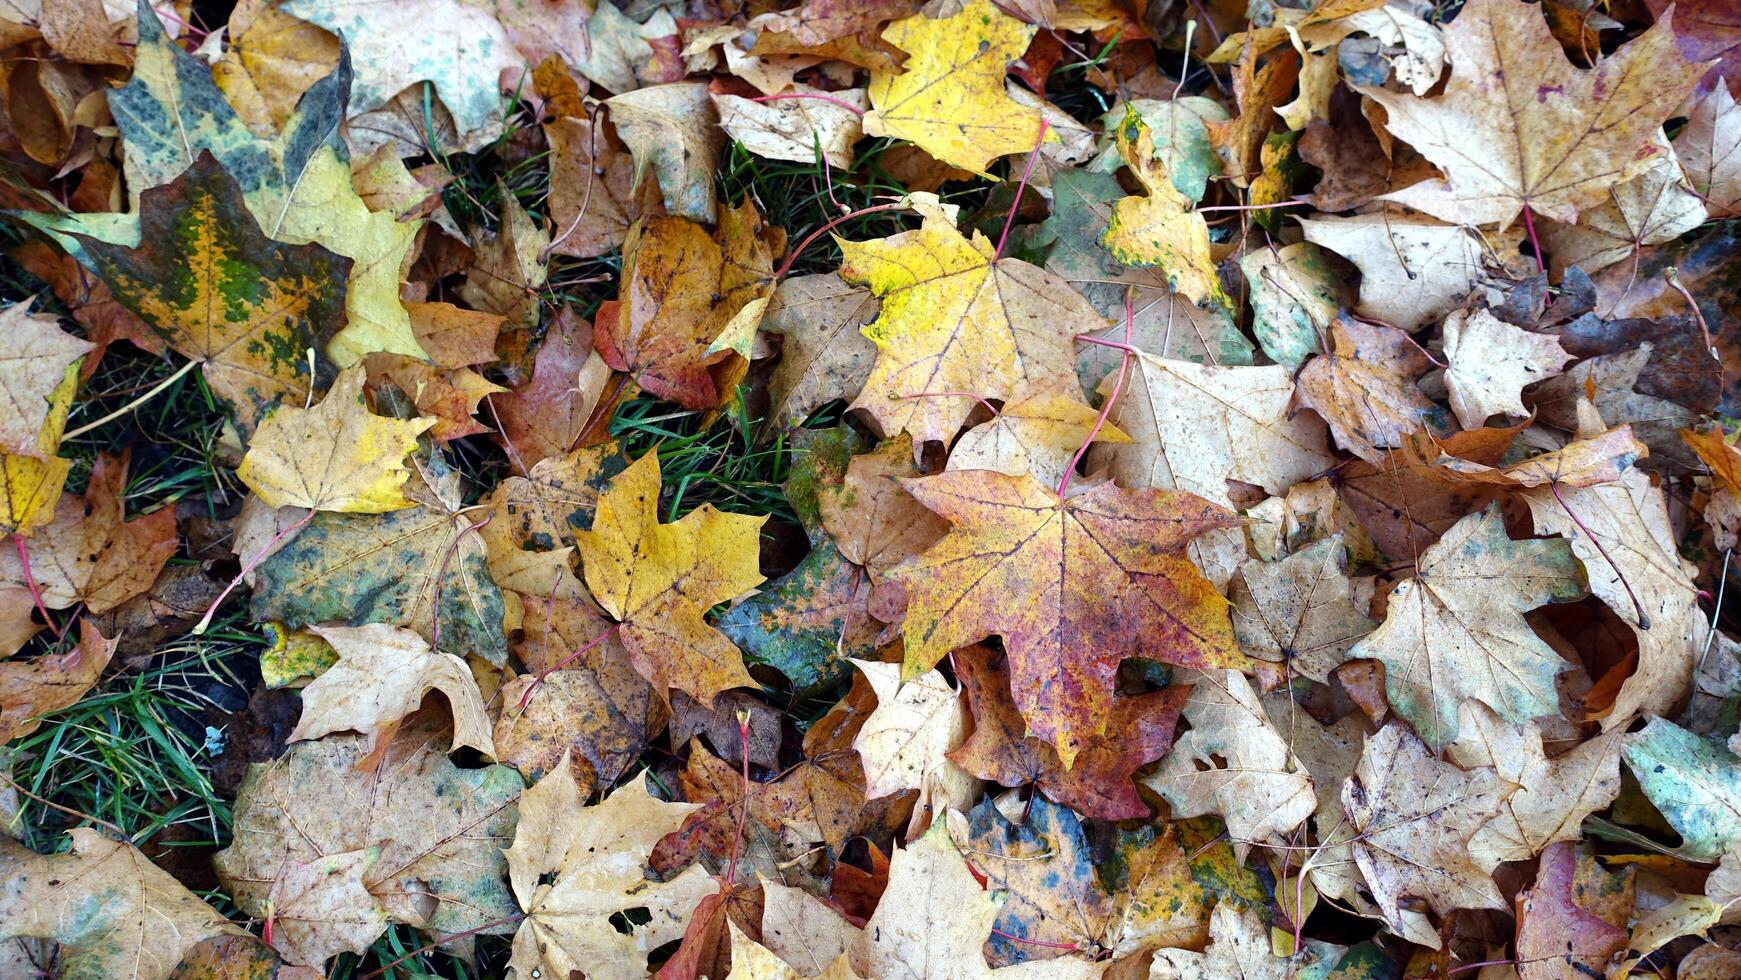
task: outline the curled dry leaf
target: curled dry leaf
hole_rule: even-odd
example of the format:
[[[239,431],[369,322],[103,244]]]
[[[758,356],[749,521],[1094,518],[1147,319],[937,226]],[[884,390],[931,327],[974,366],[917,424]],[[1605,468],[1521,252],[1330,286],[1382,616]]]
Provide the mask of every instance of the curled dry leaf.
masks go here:
[[[446,698],[453,721],[451,752],[468,745],[489,757],[494,756],[488,717],[476,682],[461,657],[433,650],[417,633],[379,623],[358,627],[316,626],[312,631],[330,644],[339,658],[302,690],[302,717],[288,738],[294,740],[314,739],[336,731],[356,731],[365,735],[371,752],[398,727],[400,721],[417,710],[430,690],[437,690]]]

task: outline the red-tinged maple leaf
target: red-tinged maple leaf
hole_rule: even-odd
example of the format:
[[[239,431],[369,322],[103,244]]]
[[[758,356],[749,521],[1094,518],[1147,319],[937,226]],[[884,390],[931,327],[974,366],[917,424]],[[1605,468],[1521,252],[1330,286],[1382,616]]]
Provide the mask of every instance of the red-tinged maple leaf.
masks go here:
[[[956,471],[904,482],[910,493],[954,525],[943,541],[888,573],[907,588],[905,675],[917,676],[953,650],[997,634],[1005,643],[1015,701],[1031,733],[1053,745],[1066,769],[1106,727],[1111,714],[1114,675],[1121,660],[1139,655],[1189,667],[1244,667],[1250,663],[1235,644],[1226,601],[1183,553],[1187,543],[1210,531],[1240,525],[1235,513],[1187,492],[1129,489],[1108,483],[1075,486],[1064,498],[1029,476],[1014,477],[991,471]]]
[[[950,759],[974,775],[1011,788],[1033,783],[1049,798],[1088,817],[1107,820],[1147,819],[1152,809],[1138,797],[1133,780],[1134,771],[1162,757],[1171,747],[1180,712],[1191,687],[1179,685],[1130,697],[1115,697],[1106,733],[1090,737],[1071,768],[1064,769],[1051,745],[1025,734],[1026,726],[1011,695],[1008,672],[993,651],[979,645],[954,652],[954,664],[974,718],[974,731],[965,744],[950,753]]]

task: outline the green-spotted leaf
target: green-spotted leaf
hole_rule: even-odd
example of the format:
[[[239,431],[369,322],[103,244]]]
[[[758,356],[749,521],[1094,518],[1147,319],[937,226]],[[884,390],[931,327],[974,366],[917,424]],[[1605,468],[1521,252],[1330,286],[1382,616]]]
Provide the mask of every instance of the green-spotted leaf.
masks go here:
[[[1666,720],[1654,717],[1642,731],[1626,736],[1622,754],[1648,798],[1682,837],[1682,852],[1693,858],[1716,860],[1731,842],[1741,839],[1741,760],[1719,743],[1702,738]]]
[[[824,541],[815,546],[793,571],[772,583],[763,591],[730,609],[714,626],[744,650],[779,670],[802,690],[835,680],[845,672],[850,658],[875,659],[876,651],[897,632],[872,618],[867,609],[872,586],[866,569],[843,560],[833,542]]]
[[[289,245],[267,238],[245,206],[236,180],[206,151],[187,172],[168,184],[148,190],[140,197],[141,244],[130,249],[87,237],[84,248],[115,298],[160,333],[179,354],[200,362],[210,388],[232,404],[239,422],[250,431],[268,409],[282,401],[304,404],[312,388],[331,379],[310,372],[324,373],[324,364],[310,354],[322,350],[343,322],[345,283],[351,262],[316,244]]]
[[[504,598],[487,571],[484,545],[471,529],[476,522],[470,515],[453,515],[423,506],[377,515],[319,513],[303,531],[257,568],[258,584],[250,607],[255,620],[278,620],[293,628],[319,623],[339,622],[354,626],[380,622],[412,629],[446,652],[473,652],[500,666],[507,653],[503,630]],[[439,636],[434,628],[439,609]]]
[[[1256,249],[1240,259],[1240,267],[1250,288],[1254,332],[1261,347],[1276,362],[1295,372],[1310,355],[1324,353],[1323,340],[1340,310],[1349,300],[1343,283],[1330,267],[1324,251],[1314,244],[1301,242],[1276,249]]]
[[[1227,110],[1212,100],[1198,95],[1174,99],[1134,99],[1128,104],[1147,124],[1154,138],[1153,157],[1164,162],[1174,187],[1194,202],[1201,201],[1210,178],[1222,174],[1222,162],[1211,143],[1206,122],[1225,122],[1229,117]],[[1117,170],[1123,163],[1115,146],[1109,145],[1087,166],[1093,170],[1109,174]],[[1116,106],[1101,118],[1106,132],[1112,132],[1124,116],[1125,106]]]

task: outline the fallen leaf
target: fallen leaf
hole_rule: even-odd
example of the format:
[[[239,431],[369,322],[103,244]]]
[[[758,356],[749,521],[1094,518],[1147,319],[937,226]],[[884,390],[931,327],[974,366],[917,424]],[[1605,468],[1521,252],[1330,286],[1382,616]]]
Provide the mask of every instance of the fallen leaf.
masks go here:
[[[1479,429],[1491,415],[1523,416],[1529,414],[1521,399],[1522,387],[1558,374],[1572,359],[1555,336],[1530,332],[1498,319],[1488,310],[1454,312],[1444,320],[1442,345],[1449,366],[1445,374],[1452,407],[1464,429]]]
[[[0,745],[30,734],[40,727],[42,717],[78,703],[97,682],[113,655],[117,641],[104,638],[88,620],[81,620],[78,644],[64,653],[45,655],[37,658],[0,660],[0,736]],[[28,606],[29,598],[23,598],[21,604]]]
[[[818,408],[842,394],[862,389],[872,370],[877,348],[860,330],[879,315],[880,303],[867,288],[848,284],[836,274],[791,277],[779,282],[762,317],[761,329],[782,336],[780,359],[769,382],[769,421],[785,428],[797,427]]]
[[[1423,945],[1439,948],[1438,935],[1418,930],[1405,934],[1401,920],[1405,901],[1424,903],[1442,916],[1458,909],[1505,909],[1505,903],[1491,876],[1474,864],[1467,843],[1507,793],[1491,769],[1465,771],[1437,759],[1405,726],[1393,721],[1367,740],[1358,768],[1342,788],[1341,799],[1353,830],[1352,851],[1359,869],[1390,928]]]
[[[515,936],[511,969],[523,977],[538,969],[560,977],[576,970],[606,980],[644,977],[647,952],[682,935],[691,909],[714,888],[703,871],[693,867],[665,883],[645,877],[646,858],[656,841],[699,807],[658,801],[648,793],[642,780],[632,780],[593,806],[586,807],[568,766],[560,765],[523,795],[513,845],[504,851],[515,897],[527,914]],[[622,933],[611,924],[610,917],[632,909],[645,909],[651,919]]]
[[[884,434],[911,433],[917,452],[925,441],[949,441],[974,409],[973,399],[959,396],[964,391],[986,398],[1007,399],[1021,382],[1068,384],[1074,373],[1075,355],[1070,337],[1102,326],[1105,320],[1060,278],[1014,258],[999,258],[992,243],[976,232],[971,239],[960,234],[940,207],[920,206],[923,227],[870,242],[841,242],[844,259],[840,274],[845,281],[867,285],[883,303],[878,317],[862,332],[878,346],[877,362],[852,408],[868,411]]]
[[[1632,875],[1612,876],[1598,865],[1594,858],[1569,842],[1550,845],[1543,855],[1534,883],[1517,897],[1517,930],[1518,970],[1521,980],[1551,980],[1574,972],[1601,976],[1614,957],[1626,949],[1628,935],[1626,927],[1632,910]]]
[[[1207,952],[1173,949],[1156,950],[1150,976],[1167,980],[1211,980],[1218,977],[1238,977],[1242,980],[1291,980],[1299,975],[1302,965],[1309,965],[1312,961],[1275,956],[1269,941],[1270,932],[1260,914],[1254,910],[1240,910],[1228,905],[1218,905],[1212,915],[1209,927],[1212,941]]]
[[[760,101],[727,94],[712,94],[722,128],[743,148],[763,158],[809,163],[820,153],[833,167],[853,168],[852,146],[863,137],[861,118],[867,107],[866,94],[862,88],[823,93],[798,85],[787,99]]]
[[[1174,730],[1190,687],[1181,685],[1114,700],[1107,734],[1090,740],[1069,770],[1064,769],[1049,744],[1027,735],[1010,691],[1008,673],[989,650],[975,646],[956,651],[953,659],[974,720],[973,732],[949,757],[971,774],[1013,788],[1033,783],[1045,796],[1088,817],[1110,820],[1146,819],[1151,809],[1137,794],[1133,781],[1136,771],[1165,755],[1173,743]]]
[[[1388,131],[1411,145],[1447,173],[1443,180],[1423,182],[1385,196],[1454,224],[1509,226],[1524,209],[1567,224],[1577,223],[1581,212],[1600,206],[1610,188],[1645,171],[1662,151],[1653,141],[1657,129],[1691,93],[1704,68],[1677,53],[1667,18],[1587,72],[1570,65],[1535,8],[1518,0],[1475,0],[1443,31],[1452,67],[1451,79],[1442,95],[1428,100],[1369,87],[1356,88],[1386,109]],[[1516,92],[1518,83],[1532,90]]]
[[[1248,561],[1236,571],[1229,594],[1234,631],[1242,650],[1254,658],[1283,665],[1304,676],[1328,684],[1328,673],[1350,658],[1350,650],[1377,626],[1361,605],[1352,601],[1343,536],[1339,533],[1273,562]]]
[[[868,94],[872,108],[862,120],[866,135],[910,140],[942,163],[980,173],[998,156],[1034,150],[1040,139],[1040,112],[1014,102],[1004,94],[1008,63],[1021,56],[1036,31],[985,0],[968,0],[954,15],[934,18],[920,14],[896,21],[881,33],[884,41],[910,54],[900,72],[873,66]]]
[[[552,253],[584,258],[606,254],[623,244],[633,223],[644,216],[656,213],[663,207],[657,178],[643,179],[637,187],[629,152],[608,120],[560,118],[545,123],[544,130],[551,154],[550,212],[554,235],[549,248]],[[598,7],[600,11],[616,9],[606,2]]]
[[[1327,424],[1338,445],[1370,463],[1379,463],[1384,449],[1401,446],[1409,433],[1421,428],[1443,431],[1446,427],[1445,413],[1422,394],[1413,380],[1430,367],[1427,357],[1402,331],[1341,316],[1331,327],[1331,350],[1308,361],[1296,376],[1298,402],[1318,413]]]
[[[600,497],[591,530],[575,532],[587,584],[606,611],[618,621],[617,634],[638,670],[660,691],[675,686],[705,705],[726,688],[754,685],[735,646],[702,618],[709,606],[731,598],[764,581],[758,570],[758,533],[767,518],[725,514],[706,504],[671,525],[658,522],[660,477],[657,454],[651,452],[615,477]]]
[[[992,470],[1014,476],[1027,474],[1043,484],[1057,485],[1086,440],[1112,444],[1130,443],[1130,437],[1115,426],[1100,421],[1100,414],[1060,387],[1036,388],[1025,384],[1017,388],[994,418],[969,430],[960,437],[950,451],[947,470]]]
[[[1732,211],[1741,200],[1741,109],[1727,86],[1718,85],[1695,99],[1685,124],[1672,142],[1692,191],[1712,207]]]
[[[1187,492],[1121,489],[1109,483],[1081,487],[1065,499],[1028,477],[1011,477],[987,471],[965,471],[906,481],[910,493],[953,525],[947,538],[888,573],[908,589],[905,676],[918,676],[951,651],[996,633],[1009,651],[1012,687],[1030,732],[1053,745],[1067,769],[1090,737],[1104,731],[1118,661],[1139,653],[1181,665],[1201,667],[1245,662],[1233,641],[1225,602],[1181,553],[1188,542],[1206,532],[1235,525],[1232,513]],[[1013,594],[1033,597],[1017,607],[1006,600]],[[1077,598],[1091,593],[1101,598],[1093,604]]]
[[[352,48],[356,64],[355,111],[363,112],[380,107],[413,83],[428,81],[453,118],[458,138],[444,150],[475,151],[502,132],[502,105],[497,82],[505,69],[520,69],[526,64],[507,33],[489,10],[453,0],[419,0],[415,3],[384,6],[363,0],[292,0],[281,7],[284,13],[340,33]],[[438,38],[430,38],[422,28],[432,22],[446,25]]]
[[[1484,279],[1487,249],[1481,238],[1465,227],[1390,214],[1299,219],[1305,239],[1344,256],[1362,272],[1357,312],[1411,332],[1457,308]]]
[[[1741,760],[1716,742],[1705,740],[1662,718],[1652,718],[1643,730],[1625,736],[1622,755],[1649,800],[1681,836],[1681,850],[1692,858],[1713,860],[1718,859],[1729,845],[1741,837]]]
[[[78,373],[80,359],[93,350],[93,345],[60,331],[55,316],[30,312],[31,299],[0,309],[0,327],[11,340],[11,348],[0,374],[0,449],[12,454],[43,456],[37,441],[48,421],[52,395],[68,375]]]
[[[244,206],[236,181],[208,154],[202,154],[187,172],[172,183],[146,190],[140,197],[140,247],[126,249],[87,237],[83,244],[115,298],[164,335],[176,352],[200,362],[208,384],[233,406],[240,423],[250,431],[273,405],[306,399],[319,379],[310,377],[310,350],[322,351],[341,323],[348,261],[315,244],[289,246],[266,238]],[[186,251],[170,246],[186,242]]]
[[[901,668],[896,664],[853,661],[875,690],[878,703],[853,741],[864,764],[866,798],[876,799],[906,790],[919,790],[909,835],[921,833],[934,813],[969,806],[979,790],[979,783],[949,757],[965,740],[969,717],[959,691],[948,684],[936,670],[903,681]]]
[[[220,880],[241,909],[252,916],[276,915],[280,951],[358,949],[366,945],[350,918],[334,922],[322,918],[325,899],[319,890],[303,892],[312,907],[304,909],[267,906],[280,875],[301,865],[377,848],[380,855],[363,870],[363,886],[386,910],[388,920],[447,934],[487,926],[513,911],[514,899],[506,887],[502,844],[513,834],[521,778],[505,766],[458,769],[441,750],[450,738],[443,718],[426,713],[407,720],[372,770],[357,772],[368,753],[368,739],[338,734],[292,745],[281,759],[251,766],[236,799],[233,843],[213,859]]]
[[[507,392],[489,396],[493,419],[499,419],[503,444],[515,471],[524,476],[541,460],[568,453],[580,438],[601,397],[611,369],[594,349],[594,328],[565,306],[557,315],[535,357],[531,380]]]
[[[310,409],[284,405],[261,421],[236,475],[271,507],[295,506],[320,511],[348,513],[383,513],[413,506],[401,490],[410,473],[403,458],[416,447],[417,437],[437,422],[433,419],[398,420],[370,414],[363,397],[364,369],[355,366],[342,373],[322,400]]]
[[[802,690],[830,682],[845,672],[849,659],[869,659],[894,638],[894,630],[873,618],[870,612],[872,585],[868,569],[845,560],[833,541],[819,541],[791,572],[727,611],[715,623],[717,629],[754,658],[777,669]]]
[[[354,731],[365,735],[372,754],[383,735],[391,735],[402,719],[416,711],[429,691],[437,690],[446,698],[454,724],[450,752],[469,745],[488,757],[495,755],[484,703],[473,676],[460,657],[433,650],[417,633],[380,623],[358,627],[316,626],[311,630],[334,647],[339,659],[302,690],[303,711],[296,727],[288,737],[291,741],[313,739],[338,731]]]
[[[719,231],[711,235],[697,222],[681,217],[650,217],[629,235],[617,318],[601,320],[596,337],[599,353],[614,369],[631,373],[645,390],[692,408],[713,408],[729,397],[731,357],[710,345],[726,331],[735,314],[757,300],[765,301],[773,290],[773,260],[784,251],[784,232],[765,227],[752,200],[747,199],[739,208],[725,210]]]
[[[649,173],[656,176],[669,215],[712,224],[718,215],[712,179],[725,142],[717,125],[706,82],[678,82],[622,92],[605,102],[617,133],[633,157],[634,187],[639,187]]]
[[[1108,225],[1100,241],[1117,261],[1128,266],[1157,266],[1167,278],[1171,288],[1199,305],[1232,305],[1217,280],[1205,218],[1192,208],[1192,200],[1173,186],[1164,164],[1155,155],[1153,138],[1147,125],[1133,109],[1128,109],[1116,129],[1117,149],[1147,194],[1114,201]]]
[[[70,976],[132,977],[141,980],[162,980],[171,976],[184,955],[200,942],[213,936],[243,936],[247,935],[130,844],[109,840],[92,828],[70,830],[71,850],[61,854],[39,855],[8,838],[0,838],[0,869],[6,883],[0,894],[0,941],[32,937],[58,942],[58,967]]]
[[[817,493],[821,524],[847,561],[866,568],[873,583],[881,580],[894,567],[931,547],[948,531],[948,522],[934,513],[912,495],[902,481],[921,475],[915,464],[912,440],[904,435],[881,443],[873,452],[851,457],[839,487],[828,487]]]
[[[869,922],[848,951],[853,968],[860,976],[932,976],[941,974],[974,979],[992,972],[980,951],[999,909],[975,878],[951,840],[943,821],[936,821],[928,832],[905,848],[897,848],[891,857],[888,887]]]
[[[1310,355],[1324,353],[1324,344],[1331,325],[1347,302],[1346,291],[1321,248],[1307,241],[1269,249],[1256,249],[1240,259],[1240,268],[1250,289],[1249,298],[1253,314],[1253,331],[1266,355],[1295,373]]]
[[[1707,217],[1706,204],[1688,187],[1672,148],[1656,160],[1649,169],[1610,188],[1605,202],[1580,214],[1576,226],[1550,222],[1542,231],[1543,246],[1551,257],[1556,274],[1574,266],[1589,274],[1629,258],[1647,246],[1672,241],[1703,224]]]
[[[527,214],[513,194],[504,194],[498,226],[494,231],[476,229],[472,237],[473,260],[456,292],[461,300],[474,309],[503,316],[506,330],[537,329],[541,319],[541,298],[538,293],[545,285],[546,273],[545,256],[551,242],[551,230]]]
[[[1179,678],[1193,689],[1181,712],[1191,727],[1179,735],[1157,771],[1142,781],[1166,800],[1176,816],[1218,815],[1224,819],[1236,851],[1242,855],[1251,845],[1272,842],[1300,825],[1313,812],[1315,801],[1313,782],[1303,765],[1270,722],[1248,679],[1234,670],[1204,670]]]

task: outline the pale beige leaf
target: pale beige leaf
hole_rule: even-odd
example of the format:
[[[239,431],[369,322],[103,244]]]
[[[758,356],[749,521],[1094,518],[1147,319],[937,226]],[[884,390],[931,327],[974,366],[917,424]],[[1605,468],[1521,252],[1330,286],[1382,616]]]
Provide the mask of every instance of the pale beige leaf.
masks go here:
[[[717,220],[714,175],[724,143],[705,82],[680,82],[654,86],[620,94],[606,101],[618,133],[631,152],[637,186],[651,173],[657,177],[668,213],[707,223]]]
[[[1741,201],[1741,110],[1726,85],[1717,85],[1695,102],[1686,124],[1672,141],[1693,191],[1718,208],[1732,208]]]
[[[862,931],[820,900],[802,889],[762,878],[763,897],[762,944],[790,966],[798,977],[812,977],[829,975],[837,962],[857,942]]]
[[[1268,718],[1248,678],[1234,670],[1182,672],[1174,681],[1195,685],[1182,714],[1192,727],[1180,735],[1156,772],[1141,781],[1168,801],[1176,818],[1214,814],[1225,821],[1237,852],[1242,856],[1250,845],[1277,841],[1311,815],[1316,804],[1311,776]]]
[[[965,432],[951,450],[946,470],[988,469],[1012,475],[1030,474],[1043,484],[1057,485],[1080,447],[1094,429],[1099,413],[1061,386],[1024,384],[1016,389],[996,417]],[[1100,426],[1094,440],[1104,443],[1129,443],[1129,437],[1109,422]]]
[[[1355,860],[1390,928],[1402,933],[1404,905],[1419,901],[1443,916],[1457,909],[1504,909],[1508,907],[1489,874],[1473,863],[1467,843],[1508,791],[1492,769],[1463,770],[1439,760],[1402,723],[1393,721],[1367,741],[1360,763],[1342,789],[1342,805],[1349,819]],[[1437,948],[1437,935],[1415,932],[1410,939]]]
[[[1397,214],[1375,214],[1344,217],[1327,216],[1299,221],[1306,240],[1340,254],[1361,271],[1358,312],[1411,332],[1460,306],[1484,278],[1484,248],[1482,240],[1468,228]]]
[[[965,741],[970,718],[960,692],[949,685],[938,671],[931,671],[902,684],[900,664],[853,661],[874,689],[879,703],[852,742],[864,763],[866,799],[874,799],[907,790],[920,791],[908,833],[922,833],[932,815],[946,808],[968,808],[977,797],[981,783],[947,757]]]
[[[866,287],[849,285],[833,273],[789,278],[780,282],[763,316],[760,329],[783,336],[779,362],[769,383],[769,419],[778,426],[799,426],[817,407],[862,388],[876,357],[876,345],[859,331],[876,317],[881,305]]]
[[[764,158],[813,164],[819,151],[832,166],[850,169],[853,164],[852,145],[862,138],[861,113],[868,105],[863,88],[824,93],[798,85],[792,94],[818,96],[814,98],[785,98],[769,101],[757,101],[733,95],[715,93],[711,96],[725,132],[750,152]],[[830,99],[860,108],[856,113]]]
[[[1606,200],[1581,214],[1575,226],[1547,220],[1540,236],[1556,276],[1574,265],[1589,274],[1635,256],[1641,248],[1673,240],[1704,223],[1708,215],[1703,200],[1688,188],[1672,149],[1666,149],[1649,169],[1610,188]]]
[[[1235,572],[1230,591],[1234,631],[1244,653],[1261,660],[1285,665],[1302,675],[1328,684],[1328,673],[1347,659],[1349,649],[1376,626],[1364,607],[1352,601],[1342,536],[1338,533],[1275,562],[1247,561]]]
[[[1479,429],[1491,415],[1528,416],[1521,395],[1524,386],[1555,376],[1573,359],[1562,347],[1556,335],[1530,332],[1501,320],[1486,310],[1452,312],[1443,324],[1443,349],[1449,365],[1446,376],[1451,405],[1464,429]]]
[[[566,759],[522,796],[516,838],[506,854],[513,891],[526,915],[515,936],[510,968],[523,978],[538,970],[547,976],[564,977],[577,970],[593,980],[639,980],[647,975],[646,953],[682,935],[692,909],[715,888],[702,868],[693,865],[663,884],[647,877],[647,857],[661,837],[677,829],[700,805],[659,802],[648,793],[643,779],[635,778],[595,806],[585,806]],[[652,919],[623,933],[612,924],[610,917],[630,909],[645,909]]]
[[[31,313],[32,298],[0,310],[0,334],[6,337],[6,353],[0,360],[0,450],[41,458],[44,454],[38,440],[49,418],[51,398],[74,364],[94,349],[94,345],[61,331],[53,315]]]
[[[1161,949],[1156,951],[1149,975],[1150,980],[1222,980],[1227,977],[1242,980],[1295,980],[1302,966],[1310,962],[1310,953],[1298,958],[1284,958],[1274,955],[1270,940],[1270,930],[1259,911],[1223,902],[1216,906],[1210,921],[1211,944],[1205,953],[1181,949]]]
[[[476,681],[463,660],[453,654],[434,651],[418,633],[385,624],[375,623],[356,627],[315,626],[310,629],[331,644],[339,660],[302,690],[302,715],[289,740],[315,739],[336,731],[357,731],[367,736],[371,749],[382,736],[391,734],[403,718],[417,710],[429,690],[440,691],[451,708],[454,731],[450,751],[469,745],[488,757],[494,756],[490,722]]]

